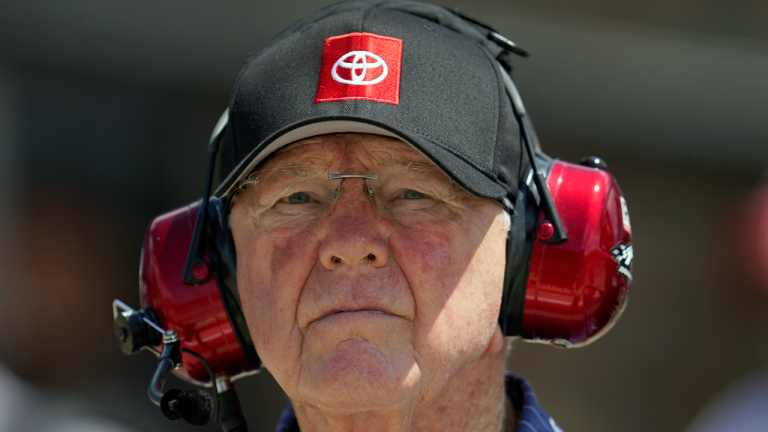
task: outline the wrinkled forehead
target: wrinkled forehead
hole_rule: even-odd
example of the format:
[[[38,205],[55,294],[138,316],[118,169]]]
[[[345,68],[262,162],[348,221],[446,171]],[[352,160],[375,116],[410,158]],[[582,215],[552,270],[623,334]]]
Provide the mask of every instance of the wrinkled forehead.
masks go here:
[[[438,167],[411,145],[399,139],[369,134],[332,134],[307,138],[291,144],[271,155],[258,166],[257,171],[268,169],[300,165],[309,165],[326,167],[341,171],[357,170],[370,172],[379,169],[384,169],[396,167],[405,167],[427,173],[431,172],[444,175]]]

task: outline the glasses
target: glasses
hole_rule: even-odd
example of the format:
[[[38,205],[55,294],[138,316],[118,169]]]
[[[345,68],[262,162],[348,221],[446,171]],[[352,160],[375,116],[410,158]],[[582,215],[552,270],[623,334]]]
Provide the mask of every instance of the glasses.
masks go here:
[[[415,226],[452,218],[470,195],[453,183],[436,166],[423,164],[409,164],[401,166],[379,167],[376,174],[340,174],[332,172],[326,167],[304,165],[283,167],[256,171],[239,184],[238,190],[246,195],[250,213],[264,229],[285,228],[303,228],[331,214],[336,206],[347,196],[349,200],[365,199],[377,215],[393,220],[405,226]]]

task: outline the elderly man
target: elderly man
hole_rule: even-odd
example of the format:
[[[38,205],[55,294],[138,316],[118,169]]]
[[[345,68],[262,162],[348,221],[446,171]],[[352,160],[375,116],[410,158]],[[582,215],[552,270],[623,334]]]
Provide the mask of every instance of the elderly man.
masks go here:
[[[230,103],[212,138],[210,174],[223,130],[219,187],[207,208],[210,178],[203,201],[158,217],[149,228],[142,263],[142,311],[135,311],[117,301],[124,314],[115,313],[117,338],[126,354],[160,345],[149,325],[162,332],[162,354],[148,394],[169,418],[205,424],[211,405],[201,393],[161,392],[165,378],[178,365],[177,374],[197,384],[215,379],[221,407],[217,420],[227,432],[245,430],[229,380],[264,365],[292,400],[280,419],[279,431],[561,431],[538,406],[532,388],[524,379],[505,373],[506,336],[517,336],[561,346],[585,345],[607,331],[622,311],[627,297],[633,257],[629,217],[622,193],[600,158],[584,158],[583,166],[553,161],[542,153],[510,75],[509,53],[526,53],[494,30],[442,8],[409,0],[355,0],[331,6],[293,25],[250,56],[234,87]],[[192,240],[181,281],[179,251],[190,244]],[[567,224],[561,222],[548,189],[553,188]],[[549,187],[537,165],[541,162],[551,170]],[[180,365],[182,351],[191,356]],[[206,234],[208,258],[202,252]]]
[[[559,430],[537,405],[531,390],[523,379],[505,375],[506,342],[498,323],[504,280],[511,204],[528,159],[523,156],[518,125],[496,56],[502,51],[491,42],[480,43],[459,32],[480,34],[472,25],[445,9],[414,2],[355,1],[329,7],[291,27],[251,55],[236,84],[230,106],[230,135],[224,145],[220,194],[233,195],[230,224],[237,252],[237,279],[243,310],[255,347],[263,363],[293,402],[282,417],[279,430],[326,431],[358,430],[441,431]]]

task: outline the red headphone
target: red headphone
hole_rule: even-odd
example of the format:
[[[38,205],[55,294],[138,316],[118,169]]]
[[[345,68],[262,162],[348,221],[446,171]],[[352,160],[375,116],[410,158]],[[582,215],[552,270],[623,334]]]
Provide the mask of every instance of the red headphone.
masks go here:
[[[576,164],[551,159],[541,152],[521,100],[505,66],[499,64],[518,120],[530,168],[528,179],[520,184],[516,195],[500,202],[513,216],[507,243],[507,261],[499,323],[504,334],[560,347],[574,347],[589,344],[609,330],[624,310],[632,277],[631,227],[626,204],[618,185],[601,158],[589,157]],[[215,128],[209,147],[209,162],[206,189],[200,201],[158,216],[149,226],[142,251],[140,278],[141,310],[134,310],[117,299],[113,305],[116,337],[123,352],[129,355],[145,348],[161,357],[149,390],[150,398],[171,419],[182,417],[190,423],[204,424],[212,412],[206,394],[162,390],[165,379],[172,372],[183,379],[201,385],[213,385],[217,401],[217,422],[223,425],[225,431],[244,431],[246,425],[229,380],[258,371],[261,366],[241,309],[236,280],[236,254],[228,224],[230,198],[210,196],[212,176],[219,145],[229,117],[226,111]],[[516,54],[521,49],[489,28],[488,38]]]

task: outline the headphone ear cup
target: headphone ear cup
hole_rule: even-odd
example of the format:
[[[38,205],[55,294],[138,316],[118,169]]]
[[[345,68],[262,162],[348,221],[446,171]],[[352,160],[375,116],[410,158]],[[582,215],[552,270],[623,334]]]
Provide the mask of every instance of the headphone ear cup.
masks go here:
[[[243,313],[237,285],[237,276],[236,252],[232,235],[229,225],[230,207],[229,199],[221,199],[213,196],[209,199],[207,237],[207,248],[213,270],[213,274],[226,312],[235,334],[244,354],[252,366],[257,369],[262,365],[257,354]]]
[[[554,244],[534,239],[525,295],[521,335],[525,340],[548,343],[562,347],[573,347],[586,345],[599,338],[611,328],[626,307],[632,275],[633,250],[631,243],[631,229],[626,202],[616,181],[606,170],[578,165],[556,160],[553,165],[547,182],[568,237],[565,242]],[[535,233],[546,240],[547,230],[540,230]]]
[[[154,323],[166,330],[174,330],[178,333],[181,346],[197,353],[206,359],[215,374],[223,374],[233,377],[251,373],[260,366],[236,298],[237,289],[235,274],[234,248],[227,228],[227,206],[217,198],[210,198],[206,231],[202,237],[205,252],[197,266],[195,277],[201,281],[193,285],[183,283],[182,278],[200,206],[200,201],[158,216],[151,223],[145,236],[140,269],[140,289],[142,310],[152,310],[155,315]],[[200,385],[210,381],[210,375],[202,362],[194,358],[185,358],[180,369],[173,372],[184,380]]]

